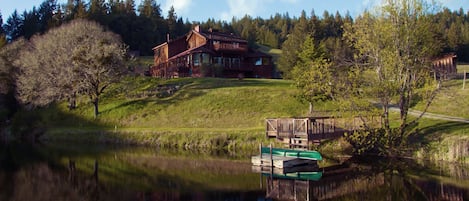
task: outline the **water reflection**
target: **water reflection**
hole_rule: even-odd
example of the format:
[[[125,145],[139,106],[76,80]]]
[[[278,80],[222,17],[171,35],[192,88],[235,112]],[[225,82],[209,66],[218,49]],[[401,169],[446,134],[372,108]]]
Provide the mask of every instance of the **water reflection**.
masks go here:
[[[187,200],[191,201],[214,200],[351,200],[469,200],[469,180],[467,168],[453,165],[437,166],[405,160],[391,160],[373,159],[369,160],[351,159],[337,163],[320,164],[320,169],[308,167],[290,170],[257,169],[252,167],[248,156],[234,156],[219,154],[182,152],[149,148],[67,145],[30,146],[22,145],[9,145],[0,148],[0,200],[10,201],[43,200],[123,200],[168,201]]]
[[[340,164],[316,169],[316,174],[310,170],[306,170],[294,172],[288,169],[281,170],[277,169],[253,167],[253,171],[261,174],[263,180],[265,181],[266,197],[275,200],[308,200],[417,200],[445,200],[458,201],[469,200],[469,188],[467,178],[457,178],[447,177],[443,174],[432,175],[435,170],[425,168],[410,160],[375,160],[371,163],[361,160],[351,159]],[[301,177],[301,175],[316,175],[313,177]],[[468,170],[464,168],[460,167],[452,169]],[[435,177],[438,177],[443,180],[436,180]]]

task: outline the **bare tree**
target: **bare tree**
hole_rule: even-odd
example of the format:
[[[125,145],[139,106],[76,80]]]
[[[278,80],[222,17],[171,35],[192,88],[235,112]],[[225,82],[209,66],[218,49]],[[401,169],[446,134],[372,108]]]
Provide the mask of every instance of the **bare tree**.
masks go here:
[[[122,71],[125,52],[125,47],[118,36],[106,30],[97,23],[84,20],[77,20],[50,31],[43,35],[32,37],[30,46],[21,52],[21,58],[19,61],[20,71],[17,83],[17,97],[22,104],[32,107],[43,106],[56,101],[68,100],[71,109],[75,107],[75,100],[78,95],[86,95],[90,97],[95,107],[95,116],[99,115],[98,105],[99,101],[99,97],[107,86],[116,81]]]

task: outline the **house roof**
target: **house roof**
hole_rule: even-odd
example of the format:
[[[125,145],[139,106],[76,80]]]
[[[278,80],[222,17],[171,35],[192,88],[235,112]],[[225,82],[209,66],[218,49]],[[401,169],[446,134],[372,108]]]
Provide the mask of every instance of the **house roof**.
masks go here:
[[[202,35],[208,39],[221,41],[236,42],[243,43],[247,43],[247,40],[244,39],[232,33],[215,32],[211,31],[213,32],[198,32]]]
[[[165,42],[161,44],[157,46],[156,46],[153,48],[151,49],[154,50],[158,49],[166,45],[168,45],[168,42]]]
[[[252,58],[255,57],[272,57],[271,55],[264,53],[258,50],[254,50],[249,48],[249,51],[247,55],[245,56],[248,57]]]

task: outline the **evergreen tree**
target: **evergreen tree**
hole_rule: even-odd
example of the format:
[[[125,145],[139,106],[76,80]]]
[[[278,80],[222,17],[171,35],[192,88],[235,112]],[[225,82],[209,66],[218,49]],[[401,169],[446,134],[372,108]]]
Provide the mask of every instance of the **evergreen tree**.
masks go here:
[[[175,10],[173,6],[172,5],[168,11],[168,14],[166,19],[168,28],[168,32],[172,38],[176,34],[176,30],[177,16]]]
[[[89,17],[90,19],[101,23],[101,24],[105,24],[106,16],[108,11],[108,7],[106,1],[104,0],[91,0],[90,3],[89,13]]]
[[[40,19],[39,14],[36,9],[37,8],[33,7],[32,11],[25,11],[22,16],[23,21],[22,25],[23,24],[20,34],[21,35],[28,39],[32,37],[35,34],[39,32],[40,32]]]
[[[9,41],[13,41],[22,36],[23,30],[23,25],[24,21],[17,11],[15,10],[12,14],[7,20],[6,24],[4,25],[4,29],[6,33],[8,42]]]
[[[157,4],[156,0],[143,0],[139,6],[138,10],[140,16],[144,16],[151,19],[157,19],[161,18],[161,9],[159,4]]]
[[[45,0],[40,6],[38,11],[39,17],[39,29],[40,33],[44,33],[46,31],[50,28],[54,27],[57,25],[54,21],[54,18],[53,20],[55,14],[58,13],[58,8],[57,1],[55,0]]]
[[[1,12],[0,13],[0,49],[6,45],[7,44],[6,35],[2,25],[3,25],[3,20]]]
[[[288,37],[288,39],[284,42],[282,46],[282,50],[283,54],[281,56],[279,60],[279,64],[278,69],[283,73],[283,77],[289,79],[293,78],[292,72],[291,72],[294,66],[297,65],[298,59],[298,51],[303,43],[305,38],[310,34],[310,30],[308,24],[308,20],[304,11],[303,11],[298,21],[295,25],[292,32]]]

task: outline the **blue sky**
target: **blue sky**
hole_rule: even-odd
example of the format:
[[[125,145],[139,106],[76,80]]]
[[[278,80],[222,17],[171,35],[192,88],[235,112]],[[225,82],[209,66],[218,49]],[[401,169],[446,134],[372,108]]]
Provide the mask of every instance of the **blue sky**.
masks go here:
[[[352,17],[358,15],[363,11],[377,5],[382,0],[157,0],[157,3],[160,4],[163,11],[163,14],[166,18],[167,11],[172,4],[175,7],[176,13],[179,17],[183,17],[184,20],[189,19],[189,21],[205,21],[209,18],[213,18],[217,20],[231,20],[233,16],[239,18],[247,14],[254,17],[268,18],[276,13],[285,14],[287,11],[291,17],[300,15],[301,11],[305,10],[308,16],[314,8],[315,14],[321,16],[325,9],[331,13],[338,11],[343,14],[349,11]],[[44,0],[0,0],[0,11],[3,17],[4,22],[16,8],[20,14],[25,10],[31,10],[34,6],[38,7]],[[439,0],[442,6],[450,8],[452,10],[456,10],[462,7],[467,12],[469,9],[469,0]],[[66,0],[58,0],[60,4],[66,2]],[[136,4],[139,5],[141,0],[136,0]]]

